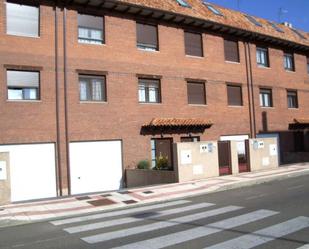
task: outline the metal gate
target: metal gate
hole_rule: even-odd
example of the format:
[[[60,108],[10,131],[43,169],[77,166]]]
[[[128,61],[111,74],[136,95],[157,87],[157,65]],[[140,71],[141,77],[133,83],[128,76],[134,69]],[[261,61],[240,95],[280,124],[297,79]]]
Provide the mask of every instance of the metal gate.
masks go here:
[[[238,157],[239,173],[248,172],[250,172],[250,165],[249,144],[249,140],[245,140],[244,143],[244,149],[243,153],[238,153]]]
[[[232,174],[231,155],[231,150],[230,141],[218,141],[218,150],[219,168],[219,172],[220,176],[223,175],[227,175]]]

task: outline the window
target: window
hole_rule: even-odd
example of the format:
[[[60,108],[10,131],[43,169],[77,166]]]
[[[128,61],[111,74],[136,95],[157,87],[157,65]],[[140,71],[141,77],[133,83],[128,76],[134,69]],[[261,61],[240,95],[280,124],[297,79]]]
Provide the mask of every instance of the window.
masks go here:
[[[273,106],[272,99],[272,91],[271,89],[267,89],[264,88],[260,89],[260,106],[263,107],[271,107]]]
[[[38,37],[39,35],[39,9],[38,7],[19,4],[18,4],[7,2],[6,5],[6,12],[7,18],[6,22],[7,34],[13,35],[33,37]]]
[[[183,7],[191,8],[191,6],[184,0],[176,0],[179,5]]]
[[[187,86],[188,102],[190,104],[198,104],[205,105],[206,103],[205,84],[206,83],[194,82],[187,82]]]
[[[293,54],[288,53],[284,53],[284,66],[285,70],[292,71],[296,70],[295,69],[294,64],[294,58]]]
[[[157,160],[161,157],[167,159],[168,163],[168,168],[171,168],[172,166],[173,159],[172,156],[172,145],[173,141],[172,138],[160,138],[158,139],[151,139],[151,153],[152,163],[152,167],[156,167],[157,165]]]
[[[158,50],[158,37],[157,26],[139,23],[136,24],[137,34],[137,47],[141,49],[154,51]]]
[[[80,43],[97,44],[103,44],[104,42],[103,26],[104,22],[103,17],[87,15],[82,14],[78,14],[78,40]]]
[[[270,25],[277,31],[281,33],[285,33],[284,32],[278,25],[274,23],[269,21],[268,24],[269,22],[269,26]]]
[[[287,94],[288,108],[298,108],[298,100],[297,91],[293,90],[287,90]]]
[[[307,57],[307,72],[309,75],[309,57]]]
[[[238,41],[230,40],[226,40],[225,38],[224,43],[225,60],[228,61],[235,62],[239,62],[239,54]]]
[[[243,105],[242,94],[242,88],[241,86],[231,85],[227,85],[228,104],[230,106],[241,106]]]
[[[39,72],[31,71],[25,71],[7,70],[7,77],[8,99],[11,100],[38,100],[39,98],[39,88],[40,74]]]
[[[200,141],[200,137],[198,136],[190,136],[188,137],[181,137],[181,141],[182,143],[187,142],[199,142]]]
[[[207,8],[211,11],[216,15],[223,16],[223,14],[216,8],[211,4],[206,1],[207,0],[202,0],[202,3],[207,6]]]
[[[193,33],[184,31],[185,41],[185,51],[186,55],[196,56],[201,57],[203,57],[203,51],[202,35],[198,33]]]
[[[269,67],[269,62],[268,49],[266,48],[257,47],[256,50],[256,54],[257,64],[260,65],[258,66]]]
[[[161,102],[160,91],[160,82],[159,80],[147,79],[141,79],[140,77],[139,82],[139,102],[144,103],[159,103]]]
[[[80,101],[106,101],[106,87],[105,78],[106,77],[102,76],[101,76],[79,75],[80,96]]]
[[[254,17],[247,15],[244,16],[250,21],[250,22],[259,27],[263,27],[262,24],[257,21]]]

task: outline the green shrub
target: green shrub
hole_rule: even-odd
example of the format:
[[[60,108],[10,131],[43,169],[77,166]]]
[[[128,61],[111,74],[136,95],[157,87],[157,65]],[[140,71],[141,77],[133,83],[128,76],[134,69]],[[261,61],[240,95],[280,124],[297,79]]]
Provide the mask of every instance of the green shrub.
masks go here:
[[[156,165],[154,169],[157,170],[167,170],[171,167],[169,167],[168,157],[166,156],[167,157],[161,156],[160,156],[156,158]]]
[[[150,169],[150,164],[149,160],[143,160],[139,161],[139,162],[137,166],[138,169]]]

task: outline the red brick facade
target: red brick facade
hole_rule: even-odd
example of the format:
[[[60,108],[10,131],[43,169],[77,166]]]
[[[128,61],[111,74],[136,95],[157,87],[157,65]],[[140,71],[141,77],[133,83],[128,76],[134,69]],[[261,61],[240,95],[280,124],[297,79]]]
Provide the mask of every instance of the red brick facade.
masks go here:
[[[119,15],[105,15],[105,45],[79,44],[77,40],[77,11],[72,9],[67,10],[66,21],[66,29],[67,115],[65,117],[65,103],[63,18],[63,10],[57,7],[57,37],[55,31],[55,12],[53,6],[42,4],[40,8],[40,38],[19,37],[6,34],[5,2],[0,0],[0,9],[0,144],[38,143],[43,142],[57,142],[56,77],[58,77],[59,90],[58,121],[59,127],[60,155],[61,182],[64,195],[68,186],[66,141],[85,141],[121,139],[123,143],[123,163],[125,168],[133,168],[140,159],[150,158],[150,135],[140,135],[141,126],[153,118],[202,118],[212,120],[213,126],[200,136],[202,140],[216,140],[222,135],[250,134],[250,119],[248,97],[245,45],[244,41],[239,41],[240,63],[230,63],[224,61],[223,36],[211,32],[203,34],[204,58],[185,56],[183,27],[166,24],[158,24],[159,44],[159,51],[155,52],[140,51],[136,47],[136,20]],[[267,113],[268,131],[285,131],[294,118],[309,117],[309,75],[307,71],[306,54],[295,53],[295,72],[286,72],[283,67],[283,48],[269,46],[270,68],[259,68],[256,64],[255,52],[256,44],[250,42],[250,49],[254,91],[254,105],[257,133],[262,132],[262,111]],[[40,70],[40,85],[41,99],[37,101],[7,101],[6,68],[28,67]],[[107,103],[80,103],[79,96],[78,70],[85,70],[106,72]],[[137,74],[161,76],[161,86],[162,104],[139,104]],[[206,80],[207,105],[188,105],[186,78]],[[227,103],[227,82],[242,84],[243,106],[230,108]],[[262,85],[272,88],[274,108],[260,108],[259,103],[259,89]],[[287,109],[286,89],[298,90],[299,109]],[[178,142],[183,134],[172,135],[174,142]],[[58,74],[56,74],[56,53],[58,53]],[[67,117],[67,130],[64,124]]]

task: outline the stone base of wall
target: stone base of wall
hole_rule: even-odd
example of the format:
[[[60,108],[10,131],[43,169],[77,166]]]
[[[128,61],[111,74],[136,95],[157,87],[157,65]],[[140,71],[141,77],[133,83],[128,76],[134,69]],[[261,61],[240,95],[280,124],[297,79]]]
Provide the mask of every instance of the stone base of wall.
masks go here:
[[[135,187],[139,187],[143,186],[160,184],[175,183],[176,181],[176,175],[175,171],[169,171],[153,170],[133,169],[127,169],[126,172],[126,185],[128,188]]]

